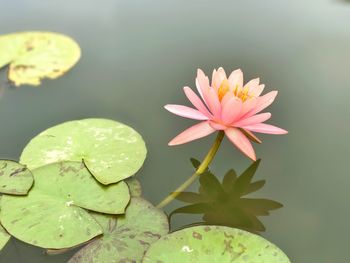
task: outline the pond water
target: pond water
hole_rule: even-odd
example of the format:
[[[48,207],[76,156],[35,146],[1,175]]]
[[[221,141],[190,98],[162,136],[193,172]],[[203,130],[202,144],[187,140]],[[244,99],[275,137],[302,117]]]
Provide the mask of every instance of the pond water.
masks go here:
[[[6,89],[0,100],[0,158],[17,159],[29,139],[46,128],[65,121],[90,117],[112,118],[132,126],[142,134],[148,146],[148,157],[144,166],[138,174],[146,198],[156,204],[191,174],[190,157],[202,158],[214,138],[213,136],[183,146],[171,148],[167,146],[167,141],[193,122],[173,116],[163,109],[163,105],[169,103],[187,103],[182,91],[183,85],[193,86],[197,67],[204,69],[208,73],[220,66],[230,70],[241,67],[247,79],[259,76],[268,90],[279,90],[279,96],[270,110],[274,115],[271,122],[289,130],[288,136],[262,136],[264,143],[256,147],[258,157],[263,158],[257,177],[267,179],[267,187],[258,195],[281,201],[286,206],[263,219],[268,231],[262,235],[280,247],[290,256],[292,262],[319,263],[348,262],[347,254],[350,210],[348,204],[350,179],[348,166],[350,125],[349,86],[350,52],[350,2],[343,0],[299,0],[287,1],[273,0],[187,1],[183,0],[171,1],[67,1],[60,0],[4,1],[0,3],[0,34],[28,30],[44,30],[60,32],[72,36],[81,46],[83,55],[78,65],[61,79],[45,81],[40,88],[24,87],[17,89]],[[0,262],[65,262],[72,254],[45,256],[41,249],[30,247],[13,239],[0,254]],[[219,174],[232,167],[241,172],[251,162],[225,141],[211,168]],[[177,215],[174,222],[175,227],[189,222],[189,217]],[[168,212],[179,204],[175,203],[168,207]]]

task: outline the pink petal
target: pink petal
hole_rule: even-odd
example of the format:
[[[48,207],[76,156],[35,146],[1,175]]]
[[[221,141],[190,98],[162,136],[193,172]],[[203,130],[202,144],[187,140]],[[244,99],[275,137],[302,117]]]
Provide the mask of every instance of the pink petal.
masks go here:
[[[260,84],[260,85],[253,87],[252,86],[249,90],[249,94],[252,96],[258,97],[263,91],[265,86],[264,84]]]
[[[209,87],[209,79],[204,73],[201,69],[198,69],[197,71],[196,86],[199,93],[204,101],[206,102],[205,96],[208,91]]]
[[[262,113],[260,114],[254,115],[250,117],[242,119],[234,123],[233,125],[237,127],[241,127],[245,126],[252,125],[259,123],[261,123],[271,118],[271,113]]]
[[[242,109],[242,101],[233,96],[224,104],[222,111],[221,116],[223,123],[228,124],[230,124],[239,116]]]
[[[251,98],[249,99],[243,103],[242,110],[240,116],[241,117],[245,116],[248,112],[252,111],[255,106],[256,106],[258,99],[256,98]]]
[[[219,119],[221,118],[221,104],[218,97],[217,92],[213,89],[215,88],[210,88],[208,94],[207,94],[208,96],[206,101],[208,106],[210,110],[214,116],[214,118]]]
[[[207,108],[197,95],[196,95],[194,91],[188,87],[184,87],[184,90],[185,94],[191,103],[201,112],[209,118],[212,118],[212,114],[209,112]]]
[[[216,109],[213,104],[215,100],[213,100],[210,90],[214,90],[209,85],[209,80],[207,76],[205,76],[203,71],[199,69],[198,69],[196,81],[196,85],[197,89],[201,96],[205,104],[209,109],[214,116],[216,114],[212,111]],[[216,98],[217,96],[216,91],[214,89],[215,94]]]
[[[211,127],[207,121],[203,121],[205,122],[200,122],[200,123],[193,126],[192,126],[181,133],[172,140],[170,141],[168,145],[170,146],[182,144],[201,138],[206,136],[216,131],[216,130]]]
[[[222,109],[226,103],[234,96],[234,93],[232,91],[228,91],[221,100],[221,103]]]
[[[257,143],[262,143],[262,141],[254,134],[248,130],[240,128],[240,129],[247,138]]]
[[[272,104],[274,100],[278,93],[277,91],[272,91],[262,96],[257,98],[257,102],[255,107],[250,111],[247,113],[247,117],[250,116],[255,115],[255,114],[260,112]]]
[[[270,134],[286,134],[289,132],[285,130],[275,126],[263,123],[257,123],[259,124],[245,126],[241,128],[243,128],[249,130],[253,132],[263,133]]]
[[[212,85],[213,87],[215,77],[216,75],[217,70],[215,68],[212,73]]]
[[[243,71],[242,73],[241,69],[236,69],[238,70],[233,71],[230,75],[228,80],[230,84],[231,88],[235,89],[234,88],[238,85],[238,87],[243,87]]]
[[[225,133],[229,139],[239,150],[250,158],[255,161],[256,159],[255,152],[248,138],[240,131],[236,128],[230,128],[225,130]]]
[[[259,86],[260,80],[259,78],[256,78],[251,80],[247,83],[246,83],[244,87],[248,87],[250,89],[254,87]]]
[[[260,79],[258,78],[255,79],[252,79],[252,80],[245,84],[244,88],[248,88],[250,97],[251,96],[258,97],[262,92],[265,86],[264,84],[259,85],[260,81]]]
[[[187,118],[198,120],[206,120],[209,118],[199,111],[192,108],[186,106],[169,104],[164,106],[165,109],[174,114],[180,116]]]
[[[213,71],[212,80],[212,86],[216,88],[217,90],[220,87],[223,80],[227,79],[226,73],[225,72],[223,68],[221,66],[217,71],[215,70]]]
[[[214,129],[217,130],[224,130],[228,128],[227,126],[220,123],[218,123],[214,121],[209,121],[210,126]]]

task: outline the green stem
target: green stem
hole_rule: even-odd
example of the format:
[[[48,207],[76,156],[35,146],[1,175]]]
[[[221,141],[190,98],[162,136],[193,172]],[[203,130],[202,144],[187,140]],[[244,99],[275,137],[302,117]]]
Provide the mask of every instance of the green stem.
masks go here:
[[[173,192],[170,194],[162,201],[157,205],[157,208],[162,208],[169,204],[171,202],[182,192],[190,186],[196,179],[199,176],[206,170],[216,154],[224,136],[224,132],[223,131],[219,131],[215,140],[212,146],[202,162],[193,175],[190,177],[181,185]]]

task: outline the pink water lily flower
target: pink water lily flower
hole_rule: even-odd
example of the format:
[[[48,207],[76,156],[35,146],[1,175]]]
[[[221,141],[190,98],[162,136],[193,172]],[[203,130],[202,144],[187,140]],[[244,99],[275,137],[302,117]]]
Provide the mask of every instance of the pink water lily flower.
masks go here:
[[[213,71],[211,86],[208,78],[201,69],[198,69],[196,81],[196,86],[201,99],[197,96],[193,90],[188,87],[184,87],[184,91],[187,97],[195,108],[179,105],[168,104],[164,107],[169,111],[180,116],[196,120],[200,120],[201,122],[187,129],[170,141],[169,145],[177,145],[189,142],[206,136],[216,131],[223,130],[230,141],[240,150],[252,160],[256,160],[255,152],[250,141],[261,142],[252,132],[271,134],[287,134],[286,130],[264,123],[272,116],[269,112],[260,113],[266,108],[271,105],[277,95],[277,91],[272,91],[260,97],[265,85],[261,84],[259,78],[253,79],[244,85],[243,80],[243,72],[239,69],[232,72],[228,78],[223,68]]]

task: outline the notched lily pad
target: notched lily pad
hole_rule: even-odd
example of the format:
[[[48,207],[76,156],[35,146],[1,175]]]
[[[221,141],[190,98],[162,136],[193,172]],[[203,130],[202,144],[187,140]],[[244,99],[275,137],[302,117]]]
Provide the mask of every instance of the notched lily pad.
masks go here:
[[[104,214],[92,212],[90,212],[93,216],[99,223],[102,227],[106,228],[107,227],[109,228],[116,223],[116,218],[118,218],[114,215]],[[127,178],[124,182],[126,182],[129,188],[130,196],[133,197],[140,197],[142,192],[141,185],[139,181],[134,177],[129,177],[131,178]],[[50,249],[46,250],[46,254],[51,255],[61,254],[71,250],[75,248],[73,247],[74,248],[62,249]],[[104,232],[107,232],[109,230],[104,229]]]
[[[142,165],[146,156],[146,149],[145,144],[140,134],[130,127],[121,123],[115,121],[104,119],[83,119],[85,120],[70,121],[50,128],[41,133],[31,140],[22,153],[20,162],[26,164],[31,170],[46,164],[61,161],[79,161],[83,160],[89,170],[97,180],[103,184],[109,184],[117,182],[129,177],[136,173]]]
[[[290,263],[288,257],[278,248],[273,244],[259,236],[242,230],[221,226],[198,226],[187,228],[170,234],[163,237],[151,245],[149,249],[146,253],[142,262],[147,263],[180,263],[203,262],[223,262],[246,263]]]
[[[47,32],[22,32],[18,33],[10,34],[0,36],[0,68],[9,65],[8,76],[9,80],[17,86],[25,84],[37,86],[41,83],[41,79],[46,78],[54,79],[64,74],[76,64],[80,58],[81,52],[78,44],[72,39],[62,34]]]
[[[130,205],[128,207],[125,215],[117,217],[93,213],[94,216],[104,229],[104,235],[87,245],[79,251],[70,259],[69,263],[85,263],[89,262],[108,263],[131,262],[140,262],[145,252],[151,244],[157,240],[163,235],[167,234],[169,230],[168,220],[165,214],[160,210],[156,208],[144,199],[135,197],[131,199]]]
[[[31,171],[25,166],[18,163],[14,161],[8,160],[0,160],[0,193],[15,195],[26,195],[31,187],[33,183],[33,177]]]
[[[102,228],[85,209],[105,213],[110,213],[119,214],[124,212],[130,198],[128,187],[124,182],[117,183],[107,187],[98,183],[82,163],[74,162],[62,162],[47,165],[36,169],[32,171],[35,181],[35,185],[27,196],[14,196],[6,195],[2,196],[1,203],[0,221],[3,226],[10,234],[27,243],[40,247],[54,249],[68,248],[85,242],[102,233]]]

